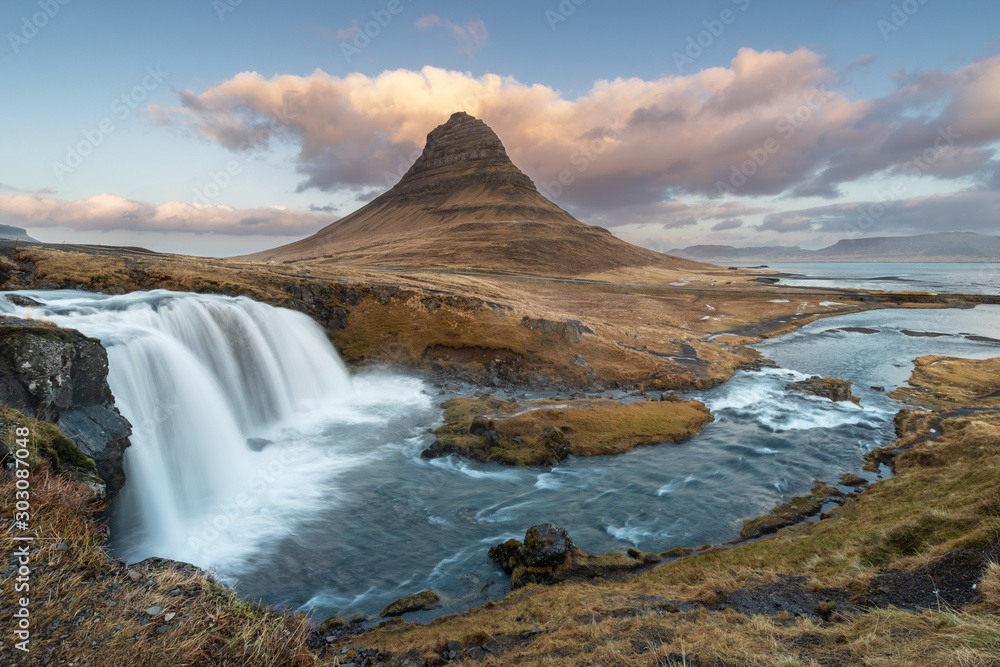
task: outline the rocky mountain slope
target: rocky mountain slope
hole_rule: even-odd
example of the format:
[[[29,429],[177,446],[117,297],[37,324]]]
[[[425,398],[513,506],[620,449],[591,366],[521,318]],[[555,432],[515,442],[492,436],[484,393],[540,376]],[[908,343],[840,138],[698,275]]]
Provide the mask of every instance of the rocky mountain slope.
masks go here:
[[[279,263],[300,260],[334,263],[339,266],[449,268],[548,275],[578,275],[635,266],[655,266],[667,268],[696,268],[701,265],[635,246],[613,236],[607,229],[582,223],[539,193],[532,181],[511,162],[501,141],[484,122],[460,111],[430,133],[422,154],[393,188],[352,214],[295,243],[252,255],[248,259]]]

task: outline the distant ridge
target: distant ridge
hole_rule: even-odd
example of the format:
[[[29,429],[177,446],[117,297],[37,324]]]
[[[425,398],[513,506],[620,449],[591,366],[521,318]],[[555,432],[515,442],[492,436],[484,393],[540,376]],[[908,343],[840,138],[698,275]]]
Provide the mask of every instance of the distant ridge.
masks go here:
[[[28,235],[26,229],[8,225],[0,224],[0,239],[5,240],[12,240],[30,242],[39,242]]]
[[[284,262],[299,260],[328,261],[339,265],[466,269],[480,271],[529,273],[539,275],[576,275],[636,266],[698,268],[698,264],[629,244],[603,228],[582,223],[539,193],[532,181],[511,162],[499,137],[482,121],[460,111],[428,134],[424,151],[395,186],[359,210],[331,224],[306,239],[246,257],[257,261]]]
[[[1000,237],[968,232],[946,232],[933,234],[897,237],[878,237],[840,240],[834,245],[817,250],[807,250],[794,246],[790,247],[778,246],[739,248],[722,245],[699,245],[667,251],[672,255],[705,262],[722,261],[849,261],[920,262],[952,262],[975,261],[1000,262]]]

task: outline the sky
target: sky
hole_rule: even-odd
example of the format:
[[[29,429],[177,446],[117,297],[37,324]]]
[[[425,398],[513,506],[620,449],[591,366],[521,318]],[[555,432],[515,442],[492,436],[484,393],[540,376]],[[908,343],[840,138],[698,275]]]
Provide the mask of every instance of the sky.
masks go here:
[[[363,0],[177,0],[165,1],[5,0],[0,9],[0,223],[22,227],[42,241],[135,245],[168,252],[223,256],[262,250],[302,238],[362,206],[395,183],[421,150],[427,133],[457,110],[482,118],[498,133],[512,159],[546,195],[584,222],[604,226],[620,237],[661,251],[696,244],[826,246],[840,239],[953,231],[1000,232],[1000,7],[996,0],[802,0],[614,3],[603,0],[480,1]]]

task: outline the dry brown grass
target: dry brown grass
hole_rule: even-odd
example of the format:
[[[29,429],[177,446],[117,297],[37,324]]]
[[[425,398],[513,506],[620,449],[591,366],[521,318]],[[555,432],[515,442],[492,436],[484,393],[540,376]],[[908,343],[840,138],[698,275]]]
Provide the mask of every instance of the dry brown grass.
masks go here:
[[[565,401],[509,402],[491,397],[454,399],[445,403],[444,425],[436,432],[441,443],[477,460],[497,461],[512,465],[543,464],[551,460],[545,432],[551,427],[557,427],[566,439],[568,453],[578,456],[596,456],[620,454],[638,447],[679,441],[692,437],[713,419],[705,405],[696,401],[647,401],[627,403],[605,399]],[[494,426],[501,439],[498,446],[488,448],[482,435],[469,435],[468,431],[475,416],[494,421]]]
[[[98,666],[263,665],[319,665],[318,659],[304,647],[308,624],[302,615],[287,615],[242,600],[201,571],[165,561],[127,565],[109,557],[105,551],[106,529],[96,515],[102,509],[89,489],[54,472],[47,458],[40,453],[50,426],[6,409],[3,422],[8,425],[5,441],[14,446],[14,428],[21,426],[31,429],[30,531],[4,531],[0,549],[5,556],[24,543],[13,540],[14,536],[32,535],[30,591],[15,593],[10,580],[3,583],[1,604],[8,609],[22,594],[29,597],[31,642],[27,654],[14,648],[7,627],[0,648],[0,663],[7,665],[74,664]],[[5,462],[0,502],[4,518],[13,517],[16,490]],[[156,605],[164,609],[153,618],[144,612]]]
[[[844,506],[838,517],[785,529],[772,537],[728,548],[715,548],[656,567],[624,582],[593,585],[566,583],[550,588],[529,586],[496,603],[424,626],[399,624],[350,639],[398,655],[435,653],[449,639],[472,647],[489,637],[515,636],[537,625],[544,632],[526,646],[517,645],[485,664],[587,665],[652,665],[665,655],[685,652],[709,664],[716,659],[747,665],[809,665],[836,662],[847,665],[1000,665],[1000,566],[990,565],[980,582],[982,601],[964,610],[937,609],[916,613],[880,608],[826,622],[787,616],[752,616],[703,608],[677,612],[676,601],[695,601],[711,606],[735,590],[776,581],[783,575],[805,575],[812,591],[838,586],[853,594],[866,593],[874,576],[883,570],[920,568],[955,550],[984,548],[1000,541],[1000,496],[995,489],[1000,469],[1000,415],[984,413],[943,420],[941,438],[919,444],[897,463],[897,476],[882,481]],[[928,422],[911,422],[910,427],[923,428]]]

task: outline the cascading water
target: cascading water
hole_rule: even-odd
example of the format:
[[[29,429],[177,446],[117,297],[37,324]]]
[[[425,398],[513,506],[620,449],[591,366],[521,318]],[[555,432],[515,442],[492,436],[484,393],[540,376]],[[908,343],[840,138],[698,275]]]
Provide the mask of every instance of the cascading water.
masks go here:
[[[121,412],[133,425],[132,446],[125,455],[126,482],[113,523],[114,540],[124,557],[137,559],[155,555],[221,568],[258,550],[266,540],[287,532],[316,498],[334,499],[330,481],[350,469],[364,452],[343,453],[333,456],[319,449],[315,433],[337,423],[377,420],[377,404],[417,405],[426,403],[415,382],[399,379],[392,387],[355,386],[321,328],[305,315],[245,299],[158,291],[111,296],[69,291],[24,293],[44,303],[31,314],[101,339],[109,353],[109,382]],[[25,315],[22,309],[7,307],[14,314]]]
[[[508,580],[487,557],[488,548],[546,520],[565,525],[580,548],[598,554],[632,545],[646,552],[723,541],[736,537],[742,521],[811,488],[817,478],[834,483],[844,471],[861,472],[864,453],[892,438],[892,417],[899,405],[871,387],[903,384],[916,355],[996,356],[1000,307],[979,305],[974,311],[874,311],[842,316],[838,325],[880,330],[871,335],[836,329],[825,319],[756,346],[784,368],[740,373],[720,387],[690,395],[711,407],[716,420],[695,437],[679,444],[640,448],[617,457],[569,458],[556,468],[511,468],[450,458],[427,460],[420,457],[442,415],[427,386],[413,377],[348,375],[319,327],[303,315],[236,298],[155,292],[106,297],[77,291],[22,292],[44,304],[31,313],[102,339],[109,351],[111,388],[135,432],[125,458],[128,478],[111,531],[117,550],[131,560],[158,555],[212,567],[244,595],[326,616],[377,612],[391,601],[429,588],[443,594],[443,607],[416,617],[462,610],[509,592]],[[851,380],[862,405],[837,404],[786,389],[787,383],[807,377],[803,372]],[[904,331],[932,326],[938,337],[911,337]],[[30,314],[0,299],[0,312],[23,316]]]

